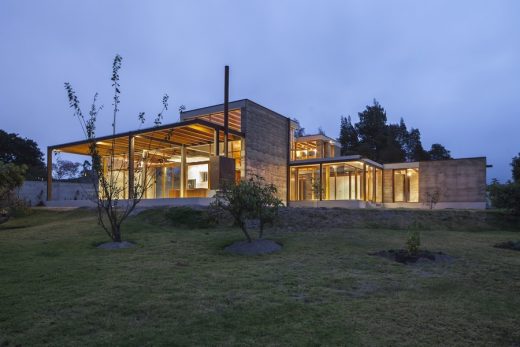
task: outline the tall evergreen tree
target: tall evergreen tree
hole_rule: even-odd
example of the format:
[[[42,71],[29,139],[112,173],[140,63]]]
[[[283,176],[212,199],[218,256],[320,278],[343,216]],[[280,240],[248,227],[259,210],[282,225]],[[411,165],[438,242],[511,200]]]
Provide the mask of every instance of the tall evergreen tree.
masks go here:
[[[425,161],[430,159],[427,151],[425,151],[422,145],[420,132],[419,129],[412,128],[409,133],[408,142],[406,147],[407,157],[407,161]]]
[[[356,129],[352,124],[350,116],[345,117],[341,116],[340,135],[338,141],[341,146],[341,155],[348,155],[357,154],[356,150],[359,144],[358,135]]]
[[[384,108],[374,99],[372,107],[367,105],[365,111],[358,113],[359,121],[356,125],[356,129],[360,140],[359,153],[377,161],[381,161],[381,152],[387,142],[386,139],[387,117]]]

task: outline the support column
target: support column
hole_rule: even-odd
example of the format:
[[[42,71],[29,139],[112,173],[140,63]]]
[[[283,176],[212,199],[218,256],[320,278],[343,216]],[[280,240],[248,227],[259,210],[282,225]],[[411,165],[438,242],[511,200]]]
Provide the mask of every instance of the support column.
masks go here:
[[[376,170],[374,166],[372,169],[373,180],[372,185],[373,183],[372,194],[372,199],[375,204],[376,202],[376,193],[377,189],[376,178]]]
[[[225,76],[224,97],[224,156],[228,158],[228,143],[229,123],[228,118],[229,96],[229,66],[225,65]]]
[[[131,199],[135,196],[135,177],[134,179],[135,171],[134,164],[135,144],[135,140],[134,136],[129,136],[129,141],[128,148],[129,146],[128,157],[128,198]]]
[[[186,185],[187,181],[186,172],[187,167],[186,162],[186,147],[185,145],[181,145],[181,159],[180,186],[180,197],[185,199],[186,195]]]
[[[215,129],[214,132],[214,153],[212,153],[216,156],[219,156],[220,153],[219,148],[220,144],[219,133],[220,133],[218,129]]]
[[[319,200],[322,201],[323,197],[323,166],[321,162],[319,165],[319,173],[320,177],[319,182]]]
[[[52,148],[48,147],[47,150],[47,196],[46,200],[48,201],[52,200],[52,160],[53,152]]]
[[[366,194],[366,164],[363,164],[362,180],[361,185],[361,200],[367,201]]]

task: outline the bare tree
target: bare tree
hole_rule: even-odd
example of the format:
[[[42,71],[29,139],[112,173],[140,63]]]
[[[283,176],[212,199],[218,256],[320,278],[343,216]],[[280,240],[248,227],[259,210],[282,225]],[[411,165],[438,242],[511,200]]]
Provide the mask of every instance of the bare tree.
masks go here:
[[[146,191],[153,183],[154,177],[147,174],[147,169],[152,158],[151,151],[144,151],[134,168],[134,175],[133,185],[128,182],[128,187],[121,183],[119,175],[130,168],[130,158],[124,158],[117,154],[115,137],[120,98],[119,71],[121,67],[122,59],[121,55],[116,55],[113,62],[111,81],[114,93],[112,98],[113,102],[112,141],[107,153],[102,154],[95,138],[97,117],[103,106],[97,106],[97,92],[95,95],[87,117],[83,115],[78,98],[70,83],[65,83],[65,88],[67,92],[70,107],[74,109],[74,116],[78,118],[82,129],[89,143],[89,153],[91,160],[92,183],[94,188],[94,195],[92,199],[96,204],[97,208],[98,222],[110,238],[115,242],[122,242],[121,226],[145,195]],[[160,125],[164,113],[168,108],[168,95],[165,94],[162,100],[163,107],[156,117],[154,122],[156,126]],[[137,119],[143,124],[145,120],[145,112],[140,112]]]

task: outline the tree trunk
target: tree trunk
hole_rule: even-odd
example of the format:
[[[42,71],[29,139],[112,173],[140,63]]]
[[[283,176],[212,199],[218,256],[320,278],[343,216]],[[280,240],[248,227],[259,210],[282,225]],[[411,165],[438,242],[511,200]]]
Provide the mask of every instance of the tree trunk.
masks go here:
[[[252,240],[248,232],[247,233],[247,228],[245,224],[246,223],[241,223],[240,226],[248,241],[250,244],[252,241]]]
[[[116,242],[122,242],[121,236],[120,227],[121,226],[117,225],[113,227],[113,241]]]
[[[259,238],[262,239],[263,237],[264,225],[264,221],[261,219],[260,218],[260,223],[259,227],[260,225]]]

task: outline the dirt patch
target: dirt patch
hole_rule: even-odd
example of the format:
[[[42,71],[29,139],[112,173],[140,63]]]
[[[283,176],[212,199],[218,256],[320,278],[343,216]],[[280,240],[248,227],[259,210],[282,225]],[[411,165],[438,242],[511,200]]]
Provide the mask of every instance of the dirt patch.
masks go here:
[[[520,251],[520,241],[508,241],[500,243],[494,245],[495,248],[509,249],[512,250]]]
[[[369,253],[369,255],[379,256],[405,264],[415,263],[424,261],[429,262],[450,262],[454,259],[450,256],[441,252],[433,252],[426,250],[420,250],[418,253],[414,254],[409,253],[407,250],[401,249],[395,250],[387,250]]]
[[[135,247],[135,244],[127,241],[124,241],[120,242],[109,242],[101,244],[96,247],[99,249],[105,249],[109,250],[118,249],[123,249]]]
[[[259,240],[253,240],[252,242],[242,241],[238,241],[224,248],[225,251],[230,253],[242,255],[257,255],[273,253],[278,252],[282,250],[282,246],[274,241],[265,239]]]

